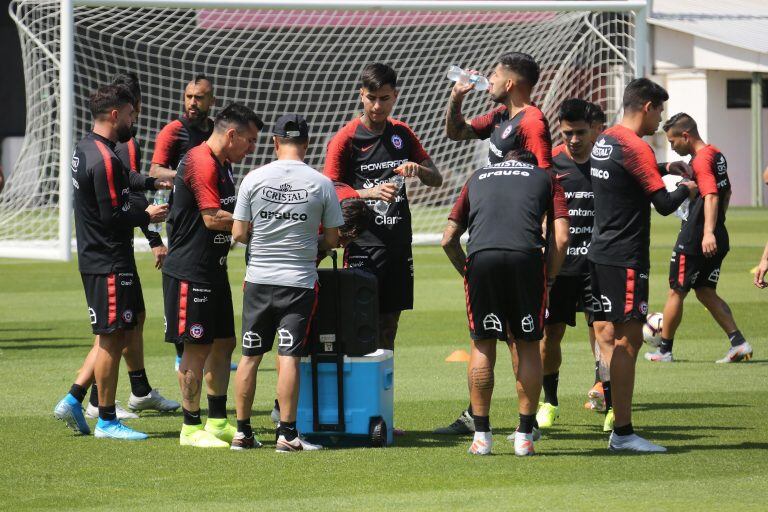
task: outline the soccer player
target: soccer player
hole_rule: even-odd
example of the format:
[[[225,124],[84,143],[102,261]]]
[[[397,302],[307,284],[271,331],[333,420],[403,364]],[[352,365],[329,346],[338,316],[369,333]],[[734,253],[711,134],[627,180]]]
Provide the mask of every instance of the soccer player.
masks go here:
[[[77,144],[72,160],[78,265],[83,281],[93,333],[98,335],[98,346],[87,358],[84,367],[92,366],[98,388],[98,404],[99,418],[95,430],[95,437],[128,440],[146,440],[147,435],[124,426],[116,416],[115,399],[120,358],[129,340],[128,332],[136,327],[140,296],[136,284],[133,239],[134,228],[164,220],[167,212],[167,206],[151,205],[141,212],[131,208],[130,191],[153,189],[158,185],[154,178],[146,178],[134,173],[127,173],[114,152],[115,144],[130,141],[134,98],[129,89],[118,85],[100,87],[90,96],[89,105],[94,121],[92,131]],[[54,414],[72,429],[87,435],[90,431],[82,412],[81,405],[91,378],[90,371],[83,371],[67,395],[56,406]]]
[[[532,91],[538,81],[540,73],[539,66],[531,55],[519,52],[510,52],[500,56],[498,62],[489,78],[488,94],[493,102],[501,105],[486,114],[467,122],[460,111],[466,94],[474,88],[475,84],[464,84],[457,82],[454,86],[448,103],[446,121],[446,135],[452,140],[489,139],[488,164],[501,163],[505,154],[514,149],[523,148],[533,153],[536,157],[538,167],[547,168],[551,166],[551,137],[546,119],[540,109],[534,105],[531,99]]]
[[[551,427],[559,415],[559,403],[557,394],[562,357],[560,345],[567,325],[576,326],[576,311],[584,311],[589,330],[590,342],[594,347],[594,334],[590,309],[592,299],[587,259],[594,218],[594,205],[590,174],[590,155],[595,138],[593,126],[595,120],[594,107],[583,99],[566,99],[561,105],[558,114],[559,126],[565,142],[553,150],[553,172],[563,189],[567,203],[570,222],[569,233],[569,245],[564,262],[549,292],[548,309],[541,346],[544,400],[540,405],[536,417],[538,425],[543,428]]]
[[[249,108],[236,103],[228,106],[216,116],[212,135],[208,140],[187,152],[178,167],[168,220],[169,252],[162,269],[166,324],[166,341],[185,344],[178,376],[182,393],[183,425],[180,435],[180,445],[206,448],[227,448],[234,437],[235,429],[226,419],[226,403],[231,357],[235,344],[233,305],[227,270],[227,256],[231,242],[231,233],[236,195],[231,165],[239,162],[254,150],[257,137],[263,126],[261,119]],[[209,411],[205,428],[201,425],[200,398],[203,379],[207,387]]]
[[[240,186],[234,217],[233,238],[250,246],[250,256],[245,276],[242,327],[242,358],[236,374],[237,433],[230,447],[234,450],[250,449],[262,445],[254,436],[250,423],[251,409],[255,392],[257,370],[264,354],[272,349],[276,333],[278,338],[278,377],[277,390],[280,419],[276,431],[276,452],[315,450],[322,448],[300,438],[296,428],[296,414],[298,402],[300,358],[307,353],[307,338],[317,302],[317,278],[316,263],[318,250],[326,251],[336,247],[339,240],[338,227],[345,224],[333,182],[304,163],[309,141],[309,130],[306,122],[300,115],[288,114],[278,118],[273,130],[273,140],[277,160],[249,173]],[[317,232],[322,223],[323,231],[319,244]]]
[[[515,455],[534,455],[533,432],[536,409],[541,389],[542,373],[539,344],[543,333],[548,278],[554,279],[564,258],[568,240],[568,212],[558,180],[548,172],[535,166],[535,157],[527,150],[512,151],[507,161],[479,169],[473,173],[463,188],[450,214],[441,244],[454,267],[465,280],[467,311],[472,347],[468,376],[475,435],[468,453],[487,456],[493,450],[489,416],[491,397],[494,386],[494,369],[496,357],[496,340],[508,342],[510,353],[515,346],[518,359],[516,373],[520,423],[514,438]],[[555,247],[544,256],[546,244],[541,227],[546,217],[549,233],[555,233]],[[469,233],[466,256],[460,242],[460,237],[467,229]]]
[[[672,149],[681,156],[691,156],[690,165],[694,179],[698,186],[699,195],[691,200],[687,219],[683,220],[672,254],[669,277],[670,289],[663,313],[661,344],[657,351],[645,353],[645,359],[654,362],[671,362],[674,337],[683,317],[683,303],[689,291],[693,288],[697,298],[707,309],[726,334],[731,346],[726,356],[715,362],[730,363],[751,359],[753,350],[736,325],[730,307],[717,293],[716,289],[723,261],[729,250],[729,239],[725,224],[725,217],[731,194],[731,189],[725,157],[715,146],[708,144],[701,139],[695,120],[685,113],[678,113],[670,118],[663,127]]]
[[[591,171],[595,210],[595,222],[588,256],[593,298],[594,329],[601,356],[610,369],[610,380],[603,383],[606,401],[613,404],[607,420],[614,414],[614,426],[609,442],[609,449],[645,452],[662,452],[667,450],[635,434],[631,420],[631,409],[637,354],[643,342],[642,329],[648,310],[648,295],[650,228],[650,203],[663,215],[669,215],[688,197],[696,193],[697,187],[692,181],[683,181],[675,192],[667,192],[658,170],[652,148],[640,137],[653,134],[657,130],[668,93],[660,86],[644,77],[629,82],[623,96],[624,112],[620,123],[604,131],[594,145],[591,157]]]
[[[439,187],[442,183],[442,176],[407,123],[390,118],[398,93],[396,71],[385,64],[375,63],[366,66],[361,75],[360,96],[365,114],[343,127],[328,144],[324,172],[331,180],[349,185],[372,207],[378,205],[374,221],[364,233],[346,247],[344,257],[346,266],[363,268],[377,276],[379,288],[380,330],[379,348],[393,350],[401,311],[413,309],[413,261],[411,249],[412,236],[411,217],[405,183],[400,187],[395,183],[399,177],[414,177],[427,187]]]

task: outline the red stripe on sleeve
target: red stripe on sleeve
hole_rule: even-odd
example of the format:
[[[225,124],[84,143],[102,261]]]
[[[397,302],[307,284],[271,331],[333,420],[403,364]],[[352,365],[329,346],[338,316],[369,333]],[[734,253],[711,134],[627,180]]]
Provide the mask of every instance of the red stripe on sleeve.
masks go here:
[[[354,198],[358,198],[360,197],[358,192],[347,184],[339,182],[334,182],[335,191],[339,202],[343,201],[345,199]]]
[[[178,320],[178,335],[180,336],[184,334],[186,330],[187,310],[188,293],[188,289],[189,283],[185,281],[180,281],[179,297]]]
[[[564,144],[559,144],[552,149],[552,158],[556,157],[557,156],[562,153],[566,153],[567,156],[566,145]]]
[[[450,219],[463,227],[468,227],[470,205],[468,197],[468,182],[462,189],[448,217],[449,221]]]
[[[633,309],[634,303],[635,288],[636,282],[635,275],[636,271],[631,268],[626,268],[626,280],[625,303],[624,314],[626,315],[631,313]]]
[[[569,219],[569,210],[567,204],[567,202],[562,185],[557,177],[553,174],[551,175],[552,183],[552,218],[555,219],[564,218]]]
[[[649,196],[665,187],[660,175],[655,157],[652,149],[645,141],[632,131],[622,126],[618,125],[608,129],[605,133],[615,138],[621,143],[623,158],[623,165],[625,169],[638,183],[642,188],[645,194]]]
[[[135,139],[131,138],[127,145],[128,149],[130,166],[131,166],[131,171],[138,172],[139,170],[139,165],[137,155],[137,143]]]
[[[323,174],[333,181],[351,184],[353,178],[348,175],[348,164],[351,151],[351,145],[356,129],[360,122],[359,118],[347,124],[338,132],[333,137],[329,142],[327,146],[325,163],[324,165]]]
[[[204,143],[188,151],[184,158],[184,169],[183,173],[184,181],[192,192],[198,205],[199,210],[220,209],[221,206],[217,180],[219,174],[216,160],[206,143]]]
[[[180,120],[174,120],[166,125],[158,134],[156,138],[154,152],[151,161],[153,164],[157,164],[166,167],[170,165],[172,155],[175,151],[175,147],[178,139],[178,134],[181,130],[183,126]]]
[[[111,325],[117,321],[116,289],[116,281],[115,274],[109,274],[107,277],[107,285],[108,307],[108,325]]]
[[[537,158],[537,165],[542,168],[551,168],[552,162],[551,137],[547,121],[542,112],[536,106],[530,106],[525,108],[517,133],[522,143],[522,147],[533,153]]]
[[[494,128],[494,124],[496,121],[496,115],[501,114],[507,110],[505,106],[501,106],[483,115],[473,118],[470,122],[470,126],[480,139],[487,139],[491,134]]]
[[[697,153],[696,157],[691,162],[694,177],[699,189],[699,194],[703,197],[709,194],[718,194],[716,175],[715,177],[716,169],[715,157],[717,153],[716,149],[709,145]]]
[[[104,161],[105,168],[107,177],[107,181],[111,200],[112,207],[118,207],[118,198],[114,182],[114,169],[112,163],[112,156],[106,146],[102,142],[95,140],[95,144],[101,155]]]

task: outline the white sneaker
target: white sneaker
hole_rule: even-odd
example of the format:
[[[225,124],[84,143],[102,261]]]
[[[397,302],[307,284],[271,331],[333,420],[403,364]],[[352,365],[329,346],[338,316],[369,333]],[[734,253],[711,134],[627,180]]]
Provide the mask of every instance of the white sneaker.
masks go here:
[[[753,355],[753,349],[749,343],[745,341],[745,342],[734,347],[731,347],[725,357],[716,361],[716,363],[734,363],[742,361],[749,361]]]
[[[539,428],[533,427],[532,434],[534,443],[535,442],[539,440],[540,440],[542,436],[541,431]],[[513,433],[507,436],[507,441],[511,442],[515,442],[515,437],[518,432],[518,428]]]
[[[153,410],[161,412],[167,412],[174,411],[180,408],[180,404],[175,401],[167,399],[160,394],[159,389],[152,389],[148,395],[142,397],[138,397],[131,393],[128,402],[128,406],[132,411]]]
[[[612,432],[609,439],[609,450],[614,451],[629,451],[647,453],[662,453],[668,450],[664,447],[653,443],[635,434],[620,436]]]
[[[516,431],[514,435],[514,452],[516,456],[531,456],[535,454],[534,445],[534,438],[533,433],[527,434]]]
[[[490,455],[491,453],[493,441],[491,432],[475,432],[472,444],[468,450],[468,453],[475,455]]]
[[[312,444],[298,436],[291,441],[287,440],[284,435],[280,435],[277,440],[276,445],[276,452],[280,453],[284,453],[302,451],[314,451],[323,449],[322,445]]]
[[[116,415],[118,420],[137,419],[139,418],[139,416],[129,411],[124,409],[117,401],[115,405],[116,409]],[[89,402],[86,408],[85,416],[92,419],[99,419],[99,414],[98,407],[93,406]]]
[[[647,361],[654,362],[674,362],[673,356],[671,351],[664,353],[659,349],[653,352],[647,352],[643,355]]]

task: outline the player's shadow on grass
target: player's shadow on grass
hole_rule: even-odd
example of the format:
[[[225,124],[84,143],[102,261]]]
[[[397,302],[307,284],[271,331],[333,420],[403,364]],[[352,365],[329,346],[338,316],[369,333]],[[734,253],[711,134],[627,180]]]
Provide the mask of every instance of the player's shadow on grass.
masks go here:
[[[51,331],[54,329],[49,327],[45,327],[31,328],[24,326],[25,327],[13,328],[0,328],[0,332],[21,332],[19,331],[28,332],[36,332]]]
[[[705,409],[733,408],[748,407],[751,406],[731,403],[710,403],[688,402],[686,403],[636,403],[632,405],[633,411],[658,410],[668,410]]]
[[[0,341],[0,350],[6,351],[7,350],[29,350],[44,349],[42,350],[51,349],[65,349],[74,348],[91,347],[94,343],[70,344],[56,344],[46,345],[36,344],[30,345],[6,346],[2,346],[2,341]]]
[[[768,443],[744,442],[743,443],[727,444],[697,445],[667,446],[668,453],[672,454],[693,452],[698,451],[740,450],[764,450],[768,449]]]
[[[51,337],[45,336],[47,337],[26,337],[6,338],[0,337],[0,343],[9,342],[17,343],[36,342],[52,341],[69,340],[78,340],[82,341],[85,339],[81,336],[71,336],[67,337],[57,336],[49,336]]]

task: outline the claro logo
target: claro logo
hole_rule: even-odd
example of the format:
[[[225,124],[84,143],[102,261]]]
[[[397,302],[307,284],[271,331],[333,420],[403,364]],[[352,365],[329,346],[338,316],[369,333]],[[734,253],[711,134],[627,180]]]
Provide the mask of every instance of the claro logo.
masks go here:
[[[595,160],[607,160],[610,158],[613,148],[613,146],[607,143],[604,138],[598,141],[593,147],[591,155]]]

